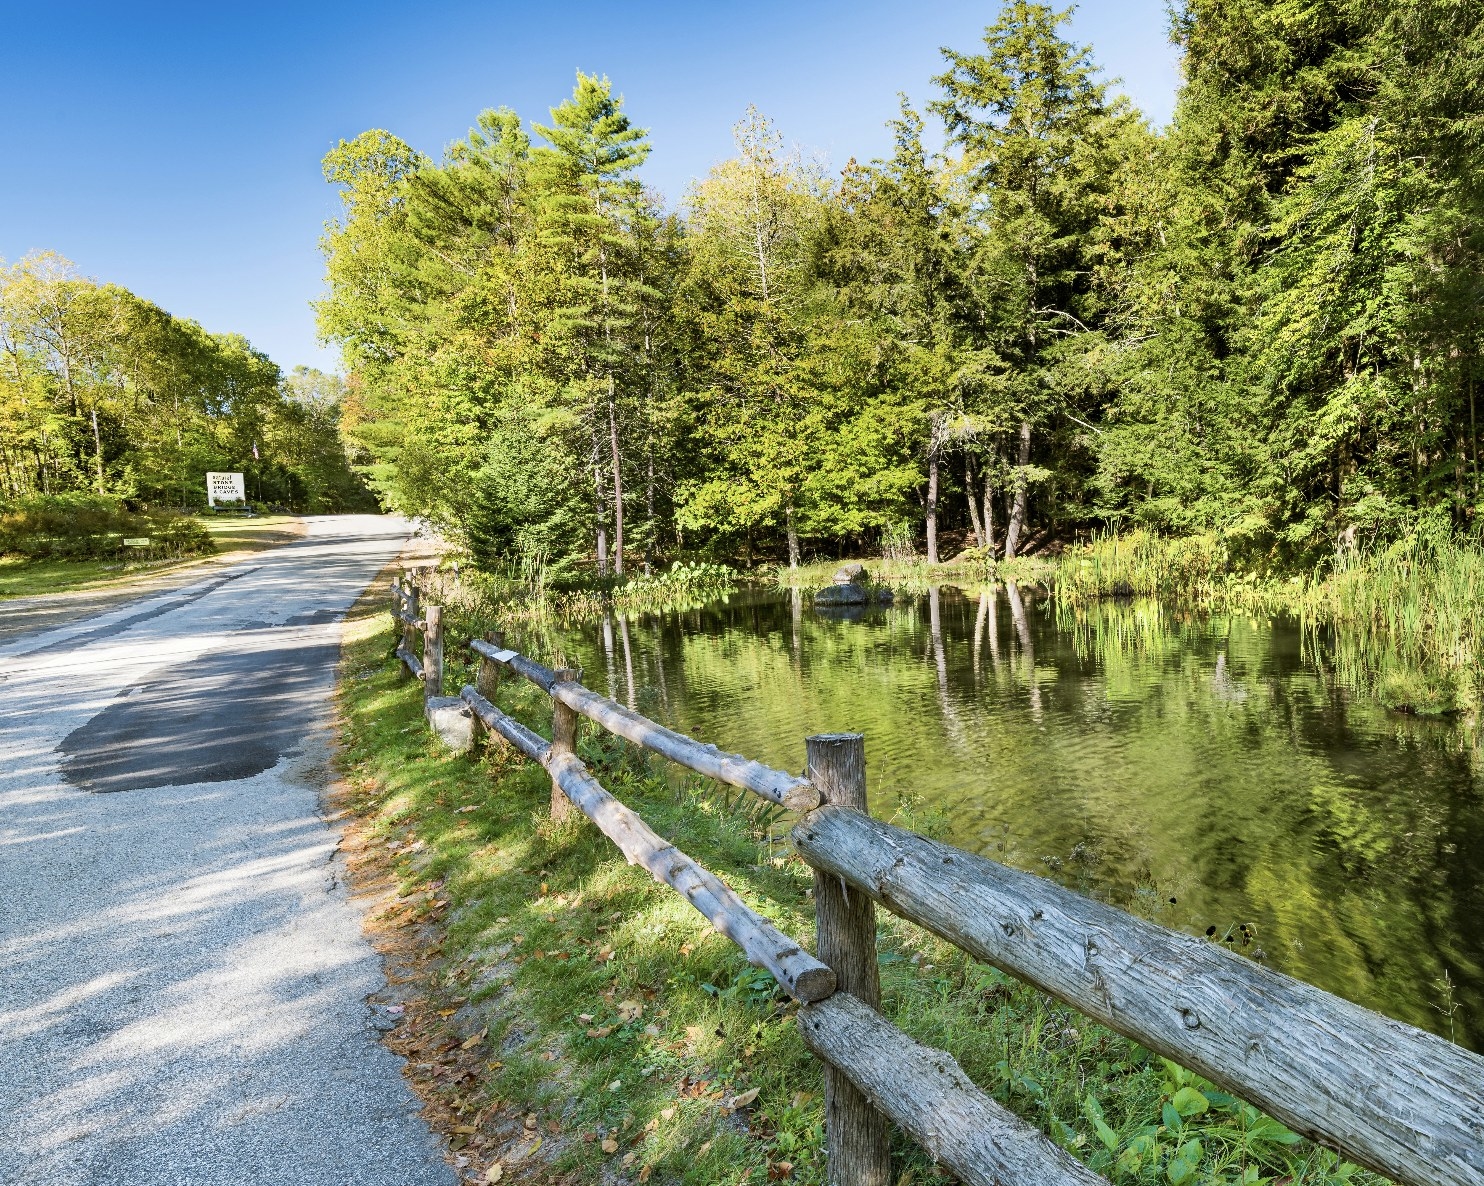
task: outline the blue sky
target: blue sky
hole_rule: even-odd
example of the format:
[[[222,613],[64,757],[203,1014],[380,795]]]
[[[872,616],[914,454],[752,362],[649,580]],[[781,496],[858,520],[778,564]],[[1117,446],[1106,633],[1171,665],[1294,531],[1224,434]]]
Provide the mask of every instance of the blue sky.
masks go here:
[[[287,3],[93,4],[0,0],[0,25],[9,49],[0,78],[4,150],[0,154],[0,256],[12,260],[32,249],[58,250],[99,280],[116,282],[216,332],[239,331],[286,369],[301,362],[333,369],[336,357],[316,344],[310,302],[322,288],[317,236],[338,205],[318,166],[329,147],[370,127],[385,127],[431,155],[464,134],[481,108],[504,105],[540,121],[571,89],[576,68],[609,75],[655,143],[645,178],[676,202],[691,179],[730,153],[730,127],[752,102],[773,118],[789,141],[825,154],[833,165],[882,153],[898,90],[925,103],[942,45],[971,48],[998,5],[947,0],[725,4]],[[1072,30],[1157,125],[1168,120],[1178,79],[1177,57],[1166,37],[1165,0],[1088,0],[1074,15]]]

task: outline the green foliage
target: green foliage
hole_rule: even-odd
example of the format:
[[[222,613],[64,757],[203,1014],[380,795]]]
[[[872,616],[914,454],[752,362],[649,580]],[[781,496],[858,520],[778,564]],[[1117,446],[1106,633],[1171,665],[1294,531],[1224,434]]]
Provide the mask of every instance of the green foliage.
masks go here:
[[[645,576],[632,577],[614,590],[613,601],[616,608],[627,611],[682,607],[702,604],[729,593],[736,585],[737,573],[727,566],[712,563],[676,561],[667,569]]]
[[[117,497],[80,493],[32,496],[0,504],[0,554],[11,554],[31,559],[67,559],[88,560],[128,555],[140,558],[178,558],[215,551],[215,546],[207,529],[196,519],[167,512],[141,513],[129,511]],[[127,538],[149,538],[148,547],[127,548],[122,541]]]
[[[442,523],[492,567],[537,546],[568,572],[620,570],[625,549],[653,565],[688,552],[741,563],[868,550],[907,521],[932,562],[949,532],[995,559],[1099,529],[1220,538],[1243,571],[1304,573],[1353,542],[1384,546],[1438,516],[1455,532],[1473,528],[1481,488],[1476,407],[1484,284],[1484,143],[1477,134],[1484,83],[1484,15],[1457,0],[1189,1],[1171,19],[1185,74],[1172,126],[1157,133],[1103,81],[1090,51],[1065,37],[1067,14],[1031,0],[1008,0],[975,48],[949,49],[928,110],[942,120],[946,150],[930,155],[923,116],[903,97],[889,158],[824,169],[753,108],[734,128],[736,153],[699,180],[673,214],[633,174],[650,149],[606,79],[579,74],[571,97],[531,131],[508,109],[482,113],[474,130],[434,163],[384,131],[369,131],[325,158],[346,214],[325,236],[329,290],[319,316],[352,372],[345,427],[375,485],[394,505]]]
[[[52,253],[33,253],[10,267],[0,262],[0,499],[85,491],[124,498],[133,508],[198,507],[205,504],[205,471],[240,470],[253,500],[315,511],[365,508],[371,501],[350,466],[339,437],[340,381],[302,368],[285,381],[276,366],[237,335],[212,335],[119,287],[81,278],[69,262]]]

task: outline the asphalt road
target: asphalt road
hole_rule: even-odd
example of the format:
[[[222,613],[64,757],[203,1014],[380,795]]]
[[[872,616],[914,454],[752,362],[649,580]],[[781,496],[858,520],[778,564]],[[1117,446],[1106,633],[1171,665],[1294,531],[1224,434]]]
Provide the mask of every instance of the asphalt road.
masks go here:
[[[444,1186],[455,1181],[400,1074],[400,1060],[380,1043],[365,998],[384,987],[380,967],[341,884],[335,833],[319,812],[328,769],[328,710],[340,617],[407,538],[403,521],[365,516],[311,519],[306,539],[256,556],[201,581],[0,646],[0,1182],[34,1186],[330,1186]]]

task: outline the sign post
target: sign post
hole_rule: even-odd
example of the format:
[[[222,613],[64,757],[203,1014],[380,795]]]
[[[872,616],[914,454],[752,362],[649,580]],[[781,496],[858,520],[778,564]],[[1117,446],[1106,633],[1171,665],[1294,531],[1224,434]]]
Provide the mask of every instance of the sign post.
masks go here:
[[[207,471],[206,478],[208,505],[214,508],[217,501],[245,503],[244,475],[240,472],[225,472]]]

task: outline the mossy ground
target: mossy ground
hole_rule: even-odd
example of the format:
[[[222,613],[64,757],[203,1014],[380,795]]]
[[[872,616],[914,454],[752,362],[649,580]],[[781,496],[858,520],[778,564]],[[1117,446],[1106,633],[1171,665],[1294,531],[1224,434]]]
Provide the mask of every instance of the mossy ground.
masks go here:
[[[382,914],[405,923],[423,958],[403,1028],[391,1037],[467,1179],[529,1182],[818,1183],[823,1181],[822,1074],[797,1037],[790,1004],[767,974],[752,968],[679,897],[634,867],[581,815],[555,824],[549,814],[550,786],[546,773],[495,741],[470,758],[441,751],[424,726],[418,689],[398,674],[381,592],[362,600],[347,631],[340,691],[342,770],[358,848],[398,884]],[[1039,993],[883,912],[879,937],[885,1011],[906,1032],[953,1053],[978,1084],[1118,1182],[1330,1182],[1363,1175],[1246,1106]],[[585,726],[578,751],[604,785],[793,936],[811,940],[810,872],[788,849],[772,809],[692,776],[676,778],[625,744]],[[496,695],[502,708],[549,736],[550,712],[531,686],[508,681]],[[947,1182],[921,1151],[900,1138],[893,1144],[900,1184]],[[452,688],[469,677],[456,660],[449,663]]]

